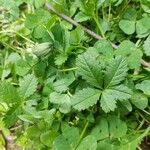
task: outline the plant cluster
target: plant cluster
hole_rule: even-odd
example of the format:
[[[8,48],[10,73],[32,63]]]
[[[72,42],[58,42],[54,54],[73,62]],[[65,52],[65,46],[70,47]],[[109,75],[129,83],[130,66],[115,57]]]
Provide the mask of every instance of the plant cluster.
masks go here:
[[[0,0],[0,103],[0,149],[9,149],[8,137],[13,140],[13,150],[17,147],[28,150],[95,150],[139,150],[148,145],[144,139],[149,137],[150,131],[150,109],[149,105],[150,89],[150,57],[150,0],[47,0]],[[100,40],[95,39],[84,32],[83,25],[103,38]],[[71,17],[77,23],[81,24],[76,27],[62,19],[60,14]],[[50,12],[44,5],[46,3],[51,6],[54,11]]]

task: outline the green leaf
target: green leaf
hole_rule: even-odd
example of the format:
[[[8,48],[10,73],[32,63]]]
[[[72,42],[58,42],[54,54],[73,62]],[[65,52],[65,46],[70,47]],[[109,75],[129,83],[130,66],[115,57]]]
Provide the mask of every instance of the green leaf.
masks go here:
[[[0,82],[0,102],[6,102],[8,105],[12,103],[17,103],[21,101],[20,97],[15,87],[13,87],[10,83],[3,81],[4,82]]]
[[[77,142],[79,138],[79,132],[78,128],[72,127],[68,127],[66,128],[65,128],[62,134],[63,135],[58,136],[54,142],[54,147],[58,150],[71,150],[75,147]]]
[[[42,9],[36,9],[35,14],[28,14],[26,19],[25,22],[25,26],[30,29],[32,29],[38,26],[39,25],[43,24],[43,23],[47,22],[50,16],[50,15],[46,10]]]
[[[115,52],[116,55],[120,55],[124,57],[126,57],[127,62],[130,68],[130,69],[134,69],[139,67],[141,65],[141,61],[142,55],[143,55],[141,50],[136,47],[135,44],[130,41],[126,40],[124,41],[120,44],[118,48]]]
[[[90,88],[86,88],[84,89],[79,91],[75,93],[75,94],[71,99],[71,105],[72,105],[74,109],[76,109],[80,111],[88,108],[91,106],[92,106],[97,103],[98,99],[99,101],[100,93],[102,91]]]
[[[70,101],[70,97],[66,94],[62,94],[55,92],[54,92],[50,94],[50,102],[57,104],[69,103],[68,102]]]
[[[90,135],[89,135],[83,139],[79,145],[76,150],[96,150],[97,148],[97,142],[94,136]]]
[[[100,141],[109,137],[112,138],[119,138],[124,136],[125,135],[126,135],[127,130],[127,126],[125,122],[123,121],[118,117],[114,115],[107,115],[109,116],[100,117],[98,118],[98,122],[96,122],[96,126],[95,126],[90,134],[96,137],[97,141]]]
[[[68,113],[70,110],[70,105],[71,107],[70,102],[70,97],[66,94],[62,94],[54,92],[50,94],[50,102],[56,104],[57,104],[61,107],[59,107],[60,112],[64,113]]]
[[[148,36],[144,43],[143,47],[146,55],[149,56],[150,56],[150,36]]]
[[[150,13],[150,6],[148,5],[146,5],[142,4],[141,6],[146,13]]]
[[[9,11],[9,12],[12,16],[14,19],[18,19],[19,17],[19,9],[17,5],[17,3],[12,0],[8,0],[10,1],[2,1],[2,4],[1,4],[5,9]]]
[[[52,147],[53,145],[53,143],[56,137],[57,137],[57,133],[53,131],[46,131],[46,132],[41,134],[40,139],[43,144],[49,147]]]
[[[32,140],[40,135],[40,131],[37,125],[31,125],[33,126],[29,126],[26,130],[27,138],[32,139]]]
[[[35,7],[38,8],[39,8],[43,6],[45,2],[45,0],[35,0],[34,3]]]
[[[18,115],[20,115],[21,111],[22,113],[21,108],[19,103],[17,104],[16,104],[11,107],[10,108],[5,115],[5,117],[3,119],[5,123],[5,125],[9,128],[14,125],[17,121],[18,119]]]
[[[100,102],[100,104],[105,113],[107,113],[111,111],[114,111],[116,107],[116,101],[114,97],[113,96],[112,94],[111,96],[108,90],[104,90],[106,91],[103,91]]]
[[[139,145],[143,139],[145,137],[149,134],[150,128],[149,126],[142,134],[134,134],[134,137],[133,135],[125,137],[126,139],[125,138],[124,142],[122,142],[119,148],[119,150],[128,150],[126,149],[132,150],[136,150]]]
[[[138,108],[142,110],[144,110],[148,105],[148,100],[146,96],[144,94],[140,93],[134,93],[132,97],[131,98],[131,102]]]
[[[116,148],[114,144],[113,146],[113,143],[111,143],[108,141],[103,140],[98,142],[98,146],[97,150],[106,150],[106,148],[110,150],[114,150],[112,149]]]
[[[120,85],[118,86],[110,87],[110,88],[103,91],[102,94],[100,102],[101,104],[102,109],[107,113],[111,111],[114,111],[116,107],[116,100],[120,100],[120,101],[129,99],[131,97],[132,93],[132,91],[128,88],[126,86]]]
[[[148,35],[149,34],[150,24],[150,17],[147,17],[147,16],[137,21],[136,26],[136,32],[139,38],[140,37],[144,37]]]
[[[126,20],[122,20],[119,22],[119,26],[123,32],[129,35],[134,33],[135,31],[135,21]]]
[[[37,81],[36,77],[32,74],[29,74],[25,76],[19,80],[19,84],[20,88],[19,86],[19,92],[21,96],[25,99],[32,95],[36,90],[37,86]]]
[[[99,40],[101,41],[97,41],[94,46],[95,49],[96,47],[96,49],[99,53],[100,54],[106,56],[108,58],[112,58],[113,54],[113,48],[111,44],[108,40]]]
[[[132,110],[132,106],[129,100],[122,100],[124,101],[120,101],[123,107],[125,107],[130,113]],[[121,107],[121,109],[122,109],[122,108]]]
[[[97,140],[101,140],[106,138],[109,137],[109,131],[108,122],[106,118],[99,118],[98,122],[96,122],[96,125],[91,132],[91,135],[95,136]]]
[[[142,91],[143,91],[143,93],[150,96],[150,80],[143,80],[145,81],[140,82],[142,83],[136,84],[136,89],[138,89]]]
[[[103,78],[101,66],[99,62],[99,61],[96,60],[95,55],[94,55],[89,51],[88,51],[84,53],[80,55],[79,55],[76,61],[76,64],[79,69],[78,70],[79,75],[81,75],[87,82],[96,87],[101,88],[103,81],[102,83]]]
[[[26,27],[30,29],[32,29],[38,25],[38,17],[34,14],[29,14],[27,17],[25,24]]]
[[[122,81],[124,80],[127,75],[127,73],[128,69],[127,64],[125,59],[119,56],[117,57],[116,58],[111,60],[106,68],[106,70],[104,78],[104,86],[105,88],[113,86],[118,84]]]
[[[125,136],[127,131],[127,126],[125,122],[121,120],[116,116],[114,116],[110,115],[109,117],[108,115],[108,121],[110,134],[110,138],[119,138]]]
[[[74,45],[80,44],[81,41],[84,37],[84,33],[81,27],[77,27],[75,30],[71,31],[70,39],[70,43]]]
[[[113,95],[114,93],[114,98],[120,100],[125,100],[131,98],[132,92],[127,86],[121,85],[117,85],[119,86],[115,86],[108,88],[110,89],[105,89],[109,91],[110,95]]]
[[[60,54],[58,54],[55,58],[55,64],[59,66],[63,64],[64,64],[68,57],[66,54],[62,53]]]
[[[92,17],[90,17],[85,14],[81,12],[80,12],[76,14],[74,19],[78,22],[83,22],[88,20]]]
[[[132,8],[127,8],[127,9],[124,15],[123,16],[124,19],[132,21],[135,21],[137,17],[137,13],[136,9]]]
[[[31,68],[31,67],[26,60],[20,59],[22,60],[17,61],[15,66],[16,72],[17,75],[22,76],[26,75]]]
[[[54,147],[58,150],[71,150],[72,148],[68,142],[67,139],[66,139],[62,136],[58,136],[60,137],[57,137],[54,143]]]
[[[54,89],[56,92],[61,92],[59,93],[66,91],[67,90],[69,85],[75,80],[74,74],[72,73],[65,75],[64,77],[60,79],[53,83]]]

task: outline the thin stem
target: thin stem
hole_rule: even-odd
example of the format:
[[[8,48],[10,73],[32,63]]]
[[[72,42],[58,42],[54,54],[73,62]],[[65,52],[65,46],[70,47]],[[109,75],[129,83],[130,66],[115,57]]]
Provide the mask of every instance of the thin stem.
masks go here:
[[[3,45],[6,46],[15,51],[18,53],[19,53],[21,52],[17,50],[17,49],[10,45],[5,42],[2,42]]]
[[[16,34],[24,39],[29,42],[33,44],[35,43],[33,41],[29,39],[17,32],[15,32]]]
[[[148,115],[150,116],[150,113],[147,111],[145,110],[141,110],[144,112]]]
[[[89,122],[87,121],[83,129],[78,141],[77,142],[77,143],[73,150],[77,150],[76,149],[80,143],[85,133],[88,126]]]
[[[100,24],[98,19],[94,16],[93,17],[93,18],[101,34],[104,39],[105,37],[101,24]]]
[[[149,124],[150,124],[150,121],[148,120],[138,111],[138,113],[143,120]]]
[[[137,128],[136,130],[138,131],[144,124],[145,122],[145,120],[143,119],[140,124]]]
[[[19,36],[27,41],[32,43],[33,44],[35,43],[31,40],[27,38],[19,33],[12,30],[2,30],[4,31],[0,31],[0,35],[2,33],[13,33]]]
[[[143,150],[138,146],[137,146],[138,150]]]
[[[4,75],[4,71],[6,67],[6,60],[8,56],[8,52],[6,51],[4,59],[2,71],[1,76],[1,81],[3,81],[5,77]]]
[[[61,72],[65,72],[75,70],[79,68],[76,67],[72,67],[74,68],[71,68],[59,70]]]
[[[109,4],[108,17],[108,22],[110,22],[111,14],[111,3]]]

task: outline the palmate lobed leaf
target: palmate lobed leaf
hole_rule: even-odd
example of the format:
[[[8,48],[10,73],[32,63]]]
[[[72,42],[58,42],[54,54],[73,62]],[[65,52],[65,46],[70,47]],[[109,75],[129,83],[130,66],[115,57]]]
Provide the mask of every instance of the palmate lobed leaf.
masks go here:
[[[100,68],[98,62],[95,64],[94,61],[94,56],[98,56],[97,55],[96,53],[91,53],[90,48],[89,50],[78,57],[77,61],[77,65],[79,68],[79,73],[87,82],[96,87],[100,87],[98,86],[99,84],[97,83],[101,83],[101,91],[99,91],[101,95],[100,102],[102,109],[107,113],[111,111],[114,111],[116,107],[117,100],[127,100],[131,97],[132,93],[132,91],[127,87],[123,85],[120,85],[121,81],[123,81],[127,75],[127,73],[128,69],[126,59],[120,56],[111,59],[106,67],[105,73],[102,69],[98,70],[96,70]],[[87,88],[75,93],[73,97],[72,104],[73,108],[77,109],[78,110],[84,110],[97,103],[98,100],[95,100],[99,97],[91,99],[93,95],[95,89],[91,88]],[[102,84],[102,83],[104,82],[104,88]],[[88,95],[89,96],[91,97],[89,99]],[[90,94],[90,90],[92,90],[91,92]],[[103,76],[102,77],[102,78],[99,77]]]

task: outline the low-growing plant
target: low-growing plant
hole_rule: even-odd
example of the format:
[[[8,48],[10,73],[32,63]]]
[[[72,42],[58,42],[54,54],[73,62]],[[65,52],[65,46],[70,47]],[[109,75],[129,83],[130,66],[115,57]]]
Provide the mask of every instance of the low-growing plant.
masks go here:
[[[88,1],[76,0],[72,1],[66,0],[15,0],[0,0],[0,104],[0,149],[24,149],[29,150],[33,149],[38,150],[129,150],[144,149],[144,147],[150,147],[147,141],[150,133],[150,109],[149,105],[150,89],[150,65],[149,61],[150,53],[150,4],[149,0],[135,0],[131,1],[125,0],[86,0]]]

